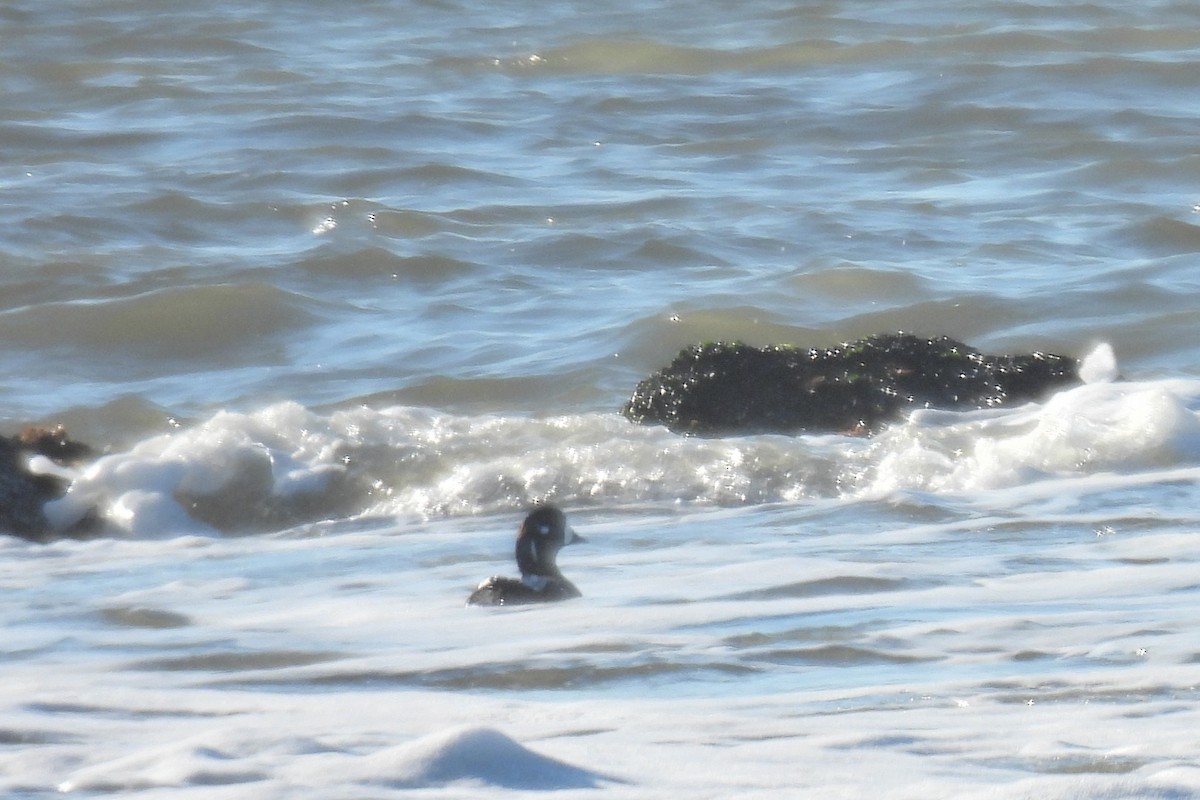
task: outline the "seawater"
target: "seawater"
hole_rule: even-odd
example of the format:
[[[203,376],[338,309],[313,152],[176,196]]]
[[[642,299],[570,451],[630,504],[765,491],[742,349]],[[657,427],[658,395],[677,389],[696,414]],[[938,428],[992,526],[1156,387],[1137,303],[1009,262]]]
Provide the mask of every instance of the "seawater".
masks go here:
[[[340,8],[275,3],[172,8],[129,2],[8,3],[0,12],[0,362],[4,428],[59,423],[103,452],[47,512],[64,525],[94,507],[105,519],[100,538],[40,545],[0,540],[4,688],[0,695],[0,786],[8,797],[453,797],[505,792],[567,796],[1198,797],[1195,540],[1200,453],[1196,288],[1200,162],[1193,150],[1200,12],[1187,3],[781,3],[558,3],[375,2]],[[954,337],[991,352],[1049,351],[1089,359],[1088,383],[1033,406],[975,412],[917,411],[876,436],[683,438],[628,423],[616,412],[637,381],[698,340],[823,346],[894,329]],[[526,506],[560,503],[588,540],[560,558],[584,598],[544,609],[464,609],[466,592],[488,574],[511,572],[512,537]]]

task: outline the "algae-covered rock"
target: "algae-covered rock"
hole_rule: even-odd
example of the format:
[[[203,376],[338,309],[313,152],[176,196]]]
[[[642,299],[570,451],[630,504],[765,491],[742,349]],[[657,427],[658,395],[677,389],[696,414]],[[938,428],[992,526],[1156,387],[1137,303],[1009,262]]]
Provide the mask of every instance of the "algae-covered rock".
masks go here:
[[[667,366],[640,382],[621,412],[630,420],[642,424],[661,424],[678,433],[708,436],[737,434],[819,432],[871,433],[909,408],[971,409],[1015,404],[1043,398],[1057,389],[1079,382],[1076,359],[1037,352],[1021,356],[987,355],[948,337],[930,339],[899,333],[873,336],[830,349],[805,349],[788,346],[755,347],[741,343],[707,343],[686,348]]]

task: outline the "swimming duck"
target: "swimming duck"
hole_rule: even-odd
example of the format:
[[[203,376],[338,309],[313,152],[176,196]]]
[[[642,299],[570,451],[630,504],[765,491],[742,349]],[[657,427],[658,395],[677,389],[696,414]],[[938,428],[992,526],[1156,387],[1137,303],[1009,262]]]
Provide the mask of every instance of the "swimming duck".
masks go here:
[[[561,574],[556,563],[557,552],[566,545],[585,541],[567,525],[565,514],[558,508],[546,505],[535,509],[527,516],[520,529],[516,540],[515,553],[518,567],[521,573],[521,579],[494,576],[482,582],[468,598],[467,605],[515,605],[558,601],[582,596],[581,591]]]

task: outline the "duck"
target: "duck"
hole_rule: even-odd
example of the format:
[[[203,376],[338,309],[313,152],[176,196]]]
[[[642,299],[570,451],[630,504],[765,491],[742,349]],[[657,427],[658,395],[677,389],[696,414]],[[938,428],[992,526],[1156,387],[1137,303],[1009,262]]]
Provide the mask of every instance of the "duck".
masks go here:
[[[532,510],[521,525],[516,539],[515,556],[521,575],[520,579],[498,576],[491,577],[480,583],[467,599],[467,606],[509,606],[560,601],[582,596],[578,588],[561,574],[556,563],[557,554],[563,546],[586,541],[567,524],[566,515],[555,506],[543,505]]]

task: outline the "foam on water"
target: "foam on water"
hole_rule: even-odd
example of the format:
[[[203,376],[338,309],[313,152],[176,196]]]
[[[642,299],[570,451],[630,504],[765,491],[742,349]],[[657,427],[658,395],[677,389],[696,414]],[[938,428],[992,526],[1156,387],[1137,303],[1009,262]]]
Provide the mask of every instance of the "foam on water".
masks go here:
[[[321,785],[331,770],[339,772],[346,783],[400,790],[429,788],[449,784],[466,784],[505,790],[542,791],[599,787],[601,776],[537,754],[494,729],[464,726],[441,731],[408,743],[352,759],[317,738],[297,737],[271,742],[263,759],[262,740],[244,733],[205,733],[77,772],[56,787],[60,793],[91,792],[135,792],[178,784],[215,787],[244,784]],[[281,775],[272,779],[270,763],[278,758],[294,761]],[[253,751],[261,765],[247,766],[245,756]]]
[[[618,798],[799,792],[851,796],[1200,797],[1194,742],[1197,713],[1194,538],[1197,477],[1193,473],[1178,497],[1136,516],[1136,500],[1093,522],[995,490],[992,516],[928,496],[925,524],[914,524],[915,495],[898,504],[846,499],[698,513],[582,511],[571,521],[589,539],[559,560],[585,597],[543,608],[483,609],[462,606],[473,583],[508,563],[517,514],[391,526],[348,522],[272,537],[103,540],[37,547],[6,540],[0,549],[0,586],[13,600],[0,613],[6,636],[6,680],[0,696],[0,790],[17,797],[120,792],[135,797],[199,791],[219,798],[396,796],[492,790],[588,797],[599,788]],[[1089,478],[1070,478],[1054,487],[1060,501],[1080,500]],[[1107,494],[1136,490],[1110,474]]]
[[[669,507],[676,505],[740,506],[830,498],[886,499],[900,492],[964,493],[1032,485],[1044,480],[1092,476],[1111,471],[1167,471],[1195,467],[1200,459],[1200,382],[1182,379],[1118,382],[1095,380],[1025,407],[971,412],[917,411],[870,440],[835,436],[755,436],[720,440],[676,437],[660,428],[638,428],[612,413],[554,417],[462,416],[409,407],[355,407],[321,413],[287,401],[250,413],[222,412],[195,426],[144,440],[126,451],[105,456],[76,477],[66,497],[47,506],[51,521],[64,528],[96,507],[113,532],[136,537],[224,531],[253,532],[341,517],[423,517],[490,513],[550,500],[570,506]],[[1105,362],[1088,374],[1116,375],[1104,345],[1086,363]]]

